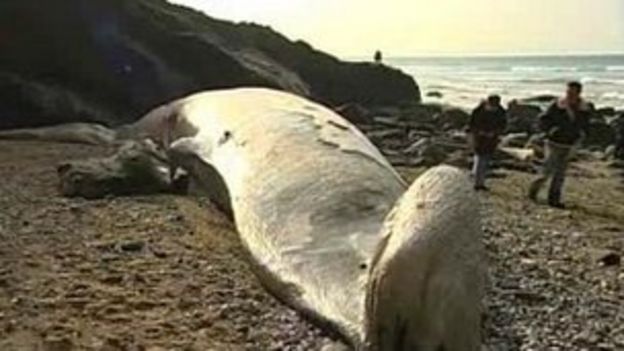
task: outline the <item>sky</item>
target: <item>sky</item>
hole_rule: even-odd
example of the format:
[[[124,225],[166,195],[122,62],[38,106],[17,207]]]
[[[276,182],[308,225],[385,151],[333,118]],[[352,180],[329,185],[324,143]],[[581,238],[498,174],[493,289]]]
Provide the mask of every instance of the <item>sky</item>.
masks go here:
[[[624,52],[624,0],[169,0],[199,9],[214,17],[238,21],[248,21],[269,25],[292,39],[303,39],[318,48],[342,57],[354,57],[370,55],[378,48],[387,56],[493,54],[544,54],[619,53]]]

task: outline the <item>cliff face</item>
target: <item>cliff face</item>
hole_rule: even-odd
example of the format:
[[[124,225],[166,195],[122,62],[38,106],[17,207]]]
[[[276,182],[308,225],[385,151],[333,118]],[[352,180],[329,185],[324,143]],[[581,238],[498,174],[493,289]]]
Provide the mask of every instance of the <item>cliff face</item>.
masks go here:
[[[239,24],[213,19],[193,10],[157,0],[5,0],[0,3],[0,129],[53,124],[71,121],[96,121],[111,125],[132,121],[154,106],[196,91],[241,86],[262,86],[283,89],[303,95],[332,106],[348,103],[367,105],[390,105],[420,99],[420,91],[411,77],[391,68],[370,63],[347,63],[315,50],[304,42],[292,42],[269,28],[251,24]]]

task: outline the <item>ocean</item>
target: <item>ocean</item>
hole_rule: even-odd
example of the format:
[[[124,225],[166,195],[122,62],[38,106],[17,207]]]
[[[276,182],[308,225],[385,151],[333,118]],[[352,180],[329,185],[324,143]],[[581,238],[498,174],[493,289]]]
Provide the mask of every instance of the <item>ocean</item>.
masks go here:
[[[603,55],[601,56],[524,56],[502,57],[439,57],[393,58],[385,60],[387,64],[397,67],[414,76],[422,89],[424,102],[442,102],[465,108],[472,108],[488,94],[495,93],[502,95],[505,102],[515,99],[545,94],[562,95],[567,81],[578,80],[585,84],[585,97],[600,107],[611,107],[624,110],[624,55]],[[428,97],[427,94],[433,92],[442,93],[442,98]]]

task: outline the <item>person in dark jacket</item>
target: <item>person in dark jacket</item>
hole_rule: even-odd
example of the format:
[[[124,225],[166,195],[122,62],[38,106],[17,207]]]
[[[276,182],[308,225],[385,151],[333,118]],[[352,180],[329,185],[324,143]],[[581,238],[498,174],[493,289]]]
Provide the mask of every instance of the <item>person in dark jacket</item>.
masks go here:
[[[578,82],[568,83],[566,96],[553,103],[544,114],[539,117],[539,127],[546,137],[546,159],[540,175],[530,186],[529,195],[530,199],[536,201],[540,191],[547,181],[551,180],[548,196],[549,205],[556,208],[566,208],[561,200],[566,171],[573,151],[582,141],[586,137],[592,112],[592,106],[581,98],[583,86]]]
[[[489,164],[507,124],[506,115],[506,111],[501,105],[501,97],[497,95],[493,95],[488,97],[486,101],[482,102],[472,113],[469,123],[468,130],[472,144],[474,153],[474,159],[473,174],[475,182],[475,190],[480,191],[485,191],[489,189],[485,186],[486,177],[489,170]]]
[[[622,113],[614,123],[614,128],[616,132],[615,155],[616,158],[619,159],[624,160],[624,113]]]

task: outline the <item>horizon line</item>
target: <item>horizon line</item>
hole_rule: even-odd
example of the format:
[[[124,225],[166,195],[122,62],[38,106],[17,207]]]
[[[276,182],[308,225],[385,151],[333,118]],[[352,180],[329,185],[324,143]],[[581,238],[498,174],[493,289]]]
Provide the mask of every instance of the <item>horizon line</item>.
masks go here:
[[[516,58],[539,57],[587,57],[610,56],[624,56],[624,51],[618,52],[600,52],[578,51],[580,52],[556,53],[551,52],[539,53],[532,52],[526,53],[467,53],[423,53],[411,54],[389,55],[386,56],[387,59],[402,59],[425,58],[506,58]],[[368,58],[369,55],[344,55],[343,58],[347,60]]]

